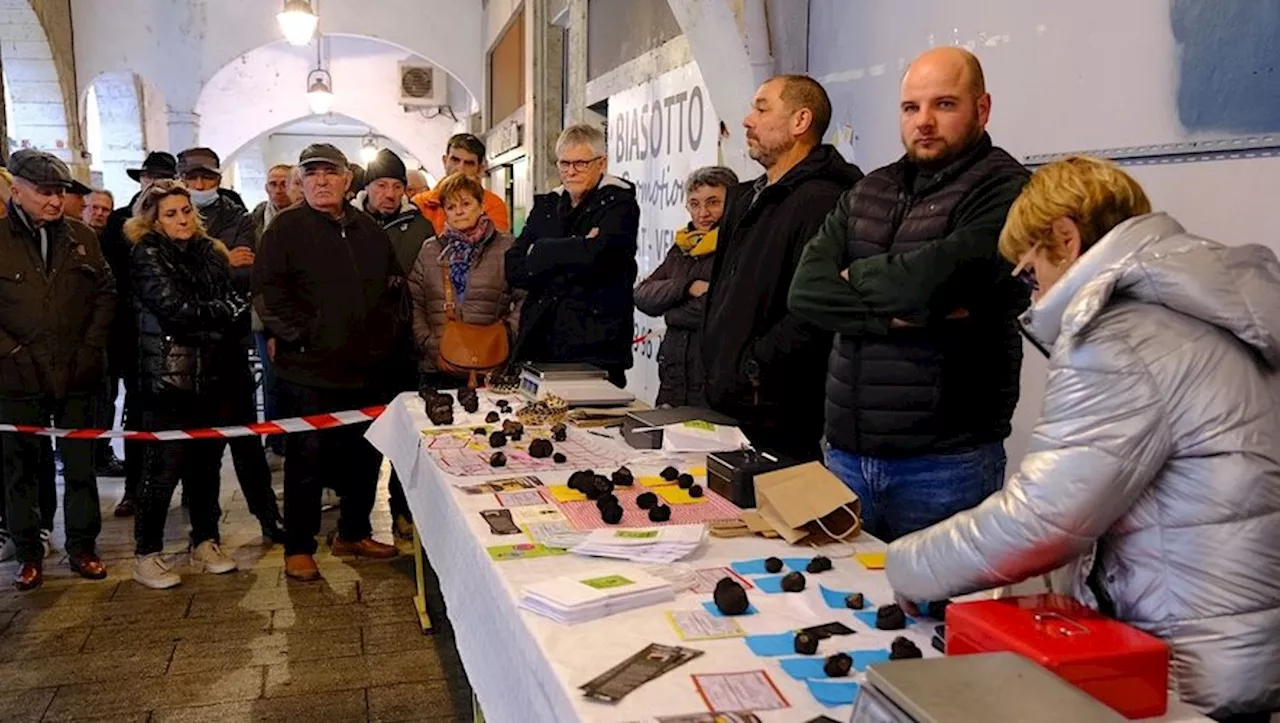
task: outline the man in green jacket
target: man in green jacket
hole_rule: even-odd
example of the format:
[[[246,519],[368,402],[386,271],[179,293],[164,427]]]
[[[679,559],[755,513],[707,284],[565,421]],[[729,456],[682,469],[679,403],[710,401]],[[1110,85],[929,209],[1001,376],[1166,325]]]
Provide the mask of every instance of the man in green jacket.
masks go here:
[[[993,144],[985,131],[991,103],[977,58],[965,50],[947,47],[928,51],[913,63],[903,78],[900,110],[904,158],[869,175],[845,194],[805,249],[790,290],[789,309],[807,322],[837,333],[828,363],[825,441],[826,465],[861,497],[865,529],[888,542],[973,506],[1002,486],[1005,460],[1003,445],[1017,400],[1022,348],[1016,317],[1029,304],[1029,293],[995,252],[1007,211],[1030,175],[1021,164]]]
[[[49,153],[26,149],[13,154],[10,167],[15,179],[6,219],[0,220],[0,422],[41,427],[93,428],[95,400],[105,382],[105,350],[115,306],[115,282],[93,231],[79,220],[63,217],[63,198],[73,182],[66,164]],[[11,433],[2,437],[7,522],[21,563],[14,582],[19,590],[32,590],[42,584],[44,549],[40,536],[39,490],[45,471],[41,462],[48,443],[34,435]],[[84,578],[102,579],[107,572],[94,550],[101,525],[98,495],[93,466],[93,440],[62,439],[58,445],[65,465],[64,514],[70,567]]]

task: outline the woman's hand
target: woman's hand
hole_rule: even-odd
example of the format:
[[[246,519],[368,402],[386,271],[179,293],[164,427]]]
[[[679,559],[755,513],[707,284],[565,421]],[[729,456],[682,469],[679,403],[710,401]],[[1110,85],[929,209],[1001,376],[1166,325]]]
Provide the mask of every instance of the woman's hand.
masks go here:
[[[694,280],[688,288],[688,293],[691,297],[696,298],[704,296],[709,291],[709,282],[702,280]]]
[[[253,265],[255,258],[255,254],[251,248],[241,246],[230,249],[228,256],[230,266],[233,268],[239,268]]]

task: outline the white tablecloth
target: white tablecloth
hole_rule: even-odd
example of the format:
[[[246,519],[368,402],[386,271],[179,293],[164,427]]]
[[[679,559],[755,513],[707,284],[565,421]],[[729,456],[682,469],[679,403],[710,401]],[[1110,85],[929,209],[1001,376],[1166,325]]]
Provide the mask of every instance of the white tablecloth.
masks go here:
[[[706,712],[706,706],[693,685],[690,674],[766,670],[792,707],[778,711],[757,713],[763,721],[807,721],[819,715],[847,721],[852,707],[825,708],[812,697],[805,686],[785,673],[774,658],[757,658],[740,639],[682,643],[665,619],[664,610],[694,610],[711,596],[683,593],[672,603],[633,611],[574,626],[562,625],[517,608],[519,593],[526,584],[566,575],[609,572],[634,564],[570,555],[494,563],[485,548],[523,541],[522,537],[492,535],[478,512],[499,506],[491,495],[469,496],[459,492],[420,446],[421,430],[430,426],[416,395],[402,394],[370,428],[367,438],[391,460],[399,475],[430,561],[439,578],[460,656],[486,719],[493,722],[639,721],[650,717]],[[827,609],[817,589],[818,581],[834,589],[860,591],[877,606],[893,599],[884,573],[865,570],[851,558],[835,559],[835,570],[809,578],[809,587],[801,594],[768,594],[751,590],[751,601],[762,614],[737,618],[748,634],[773,633],[838,620],[857,630],[857,634],[824,641],[819,653],[844,649],[883,649],[899,634],[912,639],[927,655],[938,655],[929,644],[934,625],[911,625],[906,631],[880,632],[856,621],[848,611]],[[705,651],[705,655],[641,687],[615,705],[585,699],[578,687],[650,643],[691,646]],[[769,556],[796,557],[807,553],[780,541],[753,537],[711,540],[683,563],[698,569]],[[865,535],[853,544],[857,551],[883,550],[883,544]],[[571,470],[538,475],[545,484],[562,483]],[[1170,721],[1204,720],[1182,710],[1163,719]]]

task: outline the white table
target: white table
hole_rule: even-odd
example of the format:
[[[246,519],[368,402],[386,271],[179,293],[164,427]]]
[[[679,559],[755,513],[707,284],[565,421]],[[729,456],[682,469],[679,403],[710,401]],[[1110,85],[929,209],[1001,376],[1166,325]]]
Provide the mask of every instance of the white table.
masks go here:
[[[523,537],[493,535],[477,512],[498,506],[493,496],[469,496],[455,490],[449,478],[420,447],[421,430],[430,426],[418,397],[409,392],[398,397],[372,426],[366,436],[396,467],[424,546],[438,576],[464,667],[486,719],[493,722],[640,721],[651,717],[707,712],[690,674],[766,670],[792,707],[778,711],[757,713],[763,721],[807,721],[821,714],[845,722],[852,707],[826,708],[813,699],[804,684],[784,673],[775,658],[757,658],[740,639],[682,643],[666,621],[663,611],[696,609],[711,596],[683,593],[670,603],[574,626],[564,626],[518,608],[519,593],[525,585],[563,575],[610,572],[636,563],[593,559],[570,555],[494,563],[485,548],[523,541]],[[750,590],[752,602],[762,614],[737,618],[747,633],[774,633],[838,620],[857,630],[857,634],[823,641],[819,654],[840,649],[881,649],[899,634],[911,639],[928,655],[937,655],[929,643],[934,625],[911,625],[906,631],[886,632],[867,628],[846,611],[827,609],[816,588],[819,581],[834,589],[860,591],[877,606],[893,599],[883,572],[866,571],[853,558],[836,558],[834,571],[809,577],[809,587],[800,594],[768,594]],[[586,700],[577,687],[650,643],[687,646],[705,650],[705,655],[641,687],[615,705]],[[796,557],[807,553],[777,540],[749,537],[711,540],[683,563],[698,569],[769,556]],[[881,542],[864,535],[852,545],[858,552],[883,550]],[[563,483],[572,469],[539,476],[544,484]],[[1205,720],[1179,709],[1163,721]]]

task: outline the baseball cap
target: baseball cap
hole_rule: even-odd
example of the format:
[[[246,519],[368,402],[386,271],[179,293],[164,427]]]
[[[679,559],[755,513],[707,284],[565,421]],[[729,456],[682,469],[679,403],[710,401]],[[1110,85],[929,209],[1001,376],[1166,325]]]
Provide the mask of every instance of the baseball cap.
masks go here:
[[[300,153],[299,164],[304,166],[316,163],[327,163],[335,166],[342,170],[347,170],[349,165],[347,158],[338,148],[328,143],[316,143],[308,146]]]
[[[74,182],[66,164],[55,156],[47,152],[31,149],[23,149],[13,153],[10,158],[9,169],[14,176],[38,185],[54,185],[71,188]]]
[[[178,173],[183,177],[197,171],[205,171],[221,176],[220,160],[217,154],[211,149],[203,147],[193,147],[180,152],[177,158]]]
[[[153,151],[147,155],[141,167],[126,170],[127,176],[136,181],[140,181],[143,173],[155,178],[175,178],[177,174],[177,162],[173,155],[162,151]]]

